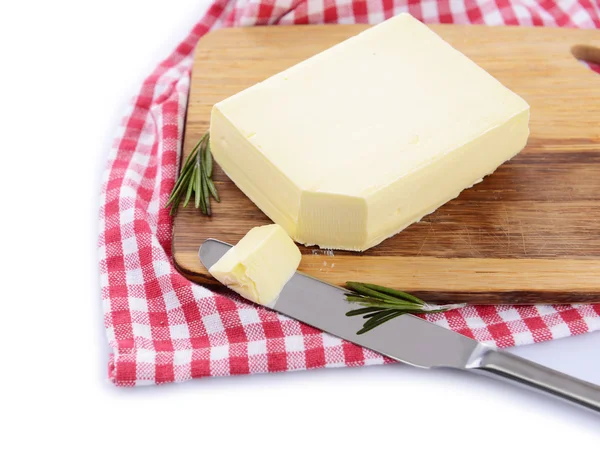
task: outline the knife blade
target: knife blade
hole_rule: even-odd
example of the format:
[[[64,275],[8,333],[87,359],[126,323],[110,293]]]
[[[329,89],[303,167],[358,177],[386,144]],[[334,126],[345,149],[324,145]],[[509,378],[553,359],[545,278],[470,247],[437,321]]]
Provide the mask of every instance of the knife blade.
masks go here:
[[[357,307],[346,300],[344,289],[324,282],[297,271],[283,289],[275,305],[272,309],[289,317],[404,363],[423,368],[452,368],[478,373],[505,380],[543,392],[591,410],[600,412],[600,387],[583,381],[487,345],[409,314],[395,318],[362,335],[356,335],[364,321],[358,317],[348,317],[345,313]],[[208,269],[222,257],[232,245],[213,239],[209,239],[200,246],[199,256],[203,265]]]

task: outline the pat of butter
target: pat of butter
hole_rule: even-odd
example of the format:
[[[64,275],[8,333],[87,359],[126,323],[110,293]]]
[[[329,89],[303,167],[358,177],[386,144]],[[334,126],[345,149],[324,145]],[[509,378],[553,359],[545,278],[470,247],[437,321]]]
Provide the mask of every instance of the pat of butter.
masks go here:
[[[211,115],[211,148],[216,160],[231,179],[261,210],[298,242],[324,248],[366,250],[417,221],[480,180],[525,147],[529,133],[529,107],[527,103],[409,14],[400,14],[215,105]]]
[[[284,286],[294,274],[301,260],[301,254],[294,242],[278,224],[252,228],[235,246],[230,249],[213,265],[209,268],[209,272],[220,282],[247,299],[268,307],[273,307],[280,293]]]

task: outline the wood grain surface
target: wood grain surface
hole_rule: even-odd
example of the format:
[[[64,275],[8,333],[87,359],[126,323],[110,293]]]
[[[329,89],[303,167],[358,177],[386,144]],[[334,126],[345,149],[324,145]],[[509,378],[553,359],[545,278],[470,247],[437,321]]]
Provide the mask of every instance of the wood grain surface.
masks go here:
[[[430,301],[462,301],[475,303],[600,302],[600,76],[583,66],[574,56],[600,62],[600,30],[436,25],[431,28],[531,104],[531,136],[526,149],[479,184],[404,231],[362,254],[302,247],[303,259],[299,270],[341,286],[349,279],[391,286],[418,294]],[[201,38],[196,50],[185,131],[184,150],[187,154],[208,128],[211,107],[219,101],[325,49],[363,30],[366,26],[293,26],[223,29]],[[202,284],[216,284],[196,256],[202,241],[212,237],[234,244],[252,227],[271,222],[217,167],[215,178],[223,202],[214,205],[212,218],[203,216],[194,208],[179,209],[174,225],[173,253],[176,266],[187,277]]]

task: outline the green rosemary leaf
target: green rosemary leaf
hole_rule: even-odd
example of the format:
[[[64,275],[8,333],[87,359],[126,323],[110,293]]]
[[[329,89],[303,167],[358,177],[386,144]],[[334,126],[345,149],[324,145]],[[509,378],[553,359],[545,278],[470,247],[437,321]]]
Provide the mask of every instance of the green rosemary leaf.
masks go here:
[[[170,207],[170,215],[175,214],[182,199],[183,199],[183,207],[186,207],[191,199],[191,194],[194,193],[194,204],[195,208],[199,208],[203,214],[211,215],[211,209],[210,201],[211,195],[217,202],[221,202],[216,188],[211,179],[213,168],[213,161],[209,143],[209,132],[206,132],[196,144],[187,157],[181,169],[179,176],[167,201],[166,207]]]
[[[207,209],[207,213],[210,217],[211,214],[210,199],[210,194],[208,186],[208,182],[209,180],[207,176],[207,172],[206,169],[203,169],[204,182],[202,184],[203,189],[202,190],[202,194],[206,204]]]
[[[196,170],[196,174],[194,179],[195,191],[195,208],[199,208],[200,206],[202,190],[201,183],[201,170],[200,172],[201,166],[197,165]]]
[[[422,305],[408,304],[403,305],[397,304],[389,304],[381,302],[377,304],[359,304],[362,306],[376,308],[386,309],[415,310],[419,311],[424,309]]]
[[[395,310],[385,310],[367,318],[367,320],[364,324],[363,327],[367,327],[371,326],[371,325],[379,322],[380,320],[385,319],[393,315],[401,314],[405,314],[405,313]]]
[[[206,205],[206,199],[204,195],[204,183],[205,179],[204,170],[202,165],[200,165],[199,174],[199,191],[198,195],[199,205],[201,211],[204,215],[208,215],[208,211]],[[203,159],[200,155],[198,159]]]
[[[175,184],[167,202],[166,206],[168,207],[169,204],[174,201],[177,196],[181,190],[182,188],[183,181],[183,176],[181,176],[175,183]]]
[[[175,214],[178,209],[179,204],[181,199],[181,195],[178,195],[177,197],[172,204],[171,207],[169,214],[172,216]]]
[[[206,205],[207,212],[207,216],[211,216],[212,214],[212,212],[210,202],[210,195],[209,197],[208,195],[204,197]]]
[[[182,174],[187,168],[190,168],[194,163],[196,159],[198,150],[200,146],[201,141],[199,141],[192,150],[186,160],[181,170]]]
[[[391,312],[400,312],[403,314],[422,314],[427,312],[421,309],[409,308],[391,308],[384,311]],[[367,319],[372,318],[374,314],[367,314],[362,318]]]
[[[190,168],[185,174],[176,184],[170,198],[167,202],[166,206],[169,206],[172,202],[176,200],[176,198],[182,194],[184,190],[184,186],[187,186],[187,182],[191,175],[192,171]]]
[[[200,201],[200,209],[202,214],[207,215],[206,203],[201,193],[199,193]],[[202,175],[199,176],[202,178]],[[201,189],[202,191],[202,186]]]
[[[424,307],[428,306],[426,302],[405,292],[400,291],[377,285],[350,281],[345,284],[352,291],[345,293],[346,300],[351,303],[355,303],[362,306],[362,308],[351,310],[346,313],[346,316],[356,316],[361,315],[365,321],[362,328],[357,333],[359,336],[384,323],[399,316],[406,314],[415,314],[420,315],[424,314],[439,313],[446,311],[452,307],[425,310]]]
[[[400,291],[382,286],[377,285],[373,284],[363,283],[363,287],[377,292],[386,295],[391,296],[395,298],[408,301],[422,305],[426,305],[424,301],[420,299],[405,292]]]
[[[208,140],[207,141],[203,158],[205,159],[204,166],[205,167],[204,176],[208,190],[210,194],[217,202],[220,202],[220,198],[216,189],[214,183],[211,178],[212,174],[212,157]],[[210,199],[207,193],[207,200]]]
[[[376,312],[374,312],[366,314],[363,317],[363,319],[369,319],[375,316],[380,313],[382,312],[380,311]],[[389,312],[393,310],[382,310],[389,313]]]
[[[196,155],[201,145],[205,139],[207,135],[208,134],[204,134],[191,151],[186,161],[186,165],[187,165],[192,162],[195,159],[191,158]]]
[[[167,207],[181,194],[183,194],[184,190],[185,181],[189,175],[189,172],[186,172],[184,176],[182,176],[180,181],[176,182],[172,192],[165,206],[166,207]]]
[[[395,312],[386,317],[381,318],[369,325],[365,324],[362,329],[360,329],[357,333],[357,335],[361,335],[388,321],[403,314],[403,313],[399,312]]]
[[[206,176],[205,172],[203,171],[201,184],[202,182],[202,197],[204,204],[204,209],[206,210],[205,214],[209,216],[211,216],[210,202],[210,197],[208,193],[207,179]]]
[[[202,162],[199,161],[203,158],[200,156],[196,156],[196,176],[194,179],[194,187],[196,191],[194,195],[194,205],[196,208],[200,208],[200,203],[202,200]]]
[[[380,312],[384,312],[389,314],[390,313],[395,312],[410,313],[415,311],[416,310],[406,309],[386,309]],[[364,319],[369,319],[375,316],[378,313],[371,313],[363,316]]]
[[[189,178],[190,174],[194,167],[195,163],[196,154],[192,153],[188,158],[186,163],[181,170],[180,174],[177,180],[171,196],[175,194],[177,190],[182,188],[187,179]]]
[[[374,298],[377,298],[381,300],[389,300],[393,301],[398,300],[391,296],[384,294],[378,292],[367,287],[365,284],[357,282],[350,281],[346,282],[346,286],[355,292],[363,295],[370,296]]]
[[[377,306],[393,308],[394,307],[409,307],[422,308],[424,305],[406,301],[404,300],[390,301],[392,300],[383,300],[370,297],[365,297],[347,296],[346,299],[351,302],[359,304],[363,306]]]
[[[355,303],[362,303],[368,301],[368,298],[361,295],[357,295],[352,293],[346,293],[345,296],[347,301]],[[380,301],[382,300],[377,300]]]
[[[184,209],[187,206],[191,197],[193,187],[194,183],[194,179],[196,172],[196,168],[192,169],[191,179],[188,183],[185,199],[183,205]]]
[[[424,314],[439,313],[447,311],[449,309],[445,308],[434,310],[426,310],[420,309],[404,308],[400,309],[396,308],[393,308],[385,310],[389,312],[393,311],[397,311],[406,314]],[[366,319],[373,317],[373,314],[366,314],[362,317]]]
[[[370,307],[368,308],[364,308],[352,310],[347,312],[346,316],[352,317],[350,316],[356,316],[365,314],[370,313],[378,313],[386,309],[384,308]]]
[[[207,183],[210,193],[217,202],[220,202],[220,198],[214,183],[211,178],[207,178]]]
[[[178,179],[175,186],[174,191],[178,184],[182,183],[191,169],[193,168],[196,162],[198,150],[200,146],[202,138],[196,145],[191,152],[182,168]]]

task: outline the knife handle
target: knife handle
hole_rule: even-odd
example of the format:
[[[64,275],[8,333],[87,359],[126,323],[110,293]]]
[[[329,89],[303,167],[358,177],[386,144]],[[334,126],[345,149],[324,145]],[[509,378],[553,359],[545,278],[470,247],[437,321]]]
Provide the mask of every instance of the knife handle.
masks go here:
[[[509,381],[565,400],[593,411],[600,412],[600,387],[588,382],[583,381],[512,354],[493,349],[488,349],[469,367],[471,371]]]

